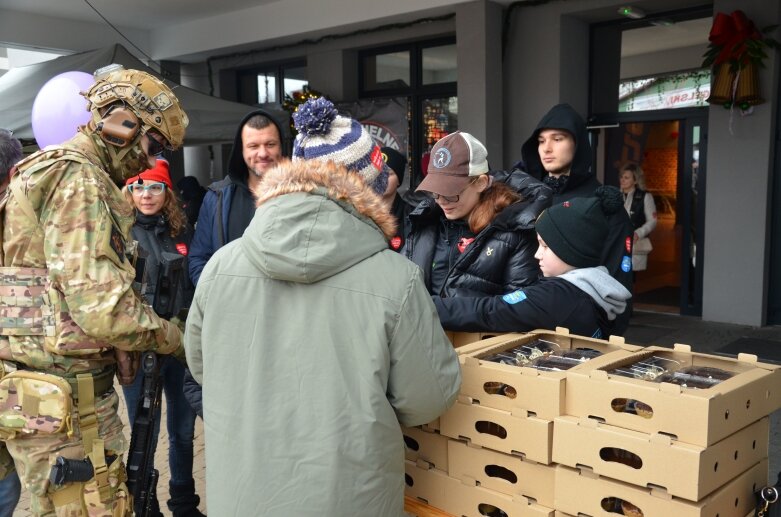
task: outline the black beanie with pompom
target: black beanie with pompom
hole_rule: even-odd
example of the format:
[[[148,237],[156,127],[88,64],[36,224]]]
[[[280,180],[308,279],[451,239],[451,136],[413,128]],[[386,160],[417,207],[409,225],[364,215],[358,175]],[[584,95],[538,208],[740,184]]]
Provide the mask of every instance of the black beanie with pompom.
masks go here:
[[[536,230],[547,246],[563,261],[569,265],[578,268],[601,266],[602,251],[609,231],[609,216],[623,209],[623,199],[619,190],[610,186],[600,186],[594,193],[594,197],[584,198],[576,198],[556,204],[545,210],[539,217],[536,223]]]

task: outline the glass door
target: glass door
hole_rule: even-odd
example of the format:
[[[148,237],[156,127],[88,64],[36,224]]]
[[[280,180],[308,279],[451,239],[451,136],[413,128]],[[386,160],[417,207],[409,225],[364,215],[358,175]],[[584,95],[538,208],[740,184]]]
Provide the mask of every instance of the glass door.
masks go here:
[[[679,222],[682,231],[681,290],[680,306],[682,315],[702,316],[702,309],[705,207],[705,194],[707,143],[707,117],[694,117],[681,120],[682,136],[680,142],[682,159],[679,163],[682,180],[679,184],[680,215]]]

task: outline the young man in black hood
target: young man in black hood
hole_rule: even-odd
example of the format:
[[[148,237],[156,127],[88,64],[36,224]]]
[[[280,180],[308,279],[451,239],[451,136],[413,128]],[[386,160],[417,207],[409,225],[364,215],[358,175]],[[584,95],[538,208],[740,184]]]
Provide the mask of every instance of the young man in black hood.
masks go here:
[[[577,198],[593,196],[595,191],[601,184],[596,178],[591,167],[592,153],[585,121],[569,104],[559,104],[552,108],[542,118],[531,136],[522,146],[522,158],[528,173],[548,185],[553,192],[553,204]],[[632,261],[633,227],[625,211],[620,211],[609,216],[610,230],[604,244],[601,264],[607,268],[611,276],[620,282],[629,292],[633,292]],[[617,318],[613,328],[613,334],[622,335],[628,326],[632,305]]]
[[[283,148],[285,133],[279,123],[267,111],[255,110],[244,117],[238,127],[228,165],[228,174],[226,178],[210,185],[201,207],[188,259],[190,278],[196,285],[206,263],[217,249],[241,236],[255,213],[255,200],[251,190],[259,183],[264,172],[274,167],[285,154]]]

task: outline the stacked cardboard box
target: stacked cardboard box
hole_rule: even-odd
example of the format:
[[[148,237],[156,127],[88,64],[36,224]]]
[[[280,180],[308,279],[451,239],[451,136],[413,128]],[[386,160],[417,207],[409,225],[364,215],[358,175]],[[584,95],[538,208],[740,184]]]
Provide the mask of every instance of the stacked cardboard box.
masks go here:
[[[535,344],[542,340],[563,351],[586,349],[605,355],[627,355],[641,348],[625,344],[621,338],[608,341],[572,336],[564,329],[526,334],[507,334],[464,345],[458,348],[462,371],[462,387],[458,402],[435,423],[424,427],[425,432],[434,432],[447,440],[447,472],[436,466],[431,453],[425,458],[419,453],[410,452],[408,443],[407,493],[455,515],[474,516],[491,515],[512,517],[530,515],[553,515],[553,493],[555,468],[550,464],[554,417],[563,413],[566,372],[540,370],[528,367],[497,363],[488,359],[508,350]],[[427,481],[418,482],[418,490],[409,484],[416,477]]]
[[[458,350],[463,382],[457,403],[434,424],[405,430],[407,495],[457,516],[616,516],[742,517],[751,512],[754,491],[766,484],[770,412],[781,407],[781,368],[758,362],[755,356],[741,355],[736,359],[694,353],[684,344],[670,348],[633,346],[616,337],[607,341],[570,335],[565,329],[518,334],[507,334],[461,345]],[[497,355],[535,345],[541,341],[556,348],[557,353],[584,349],[596,356],[561,372],[495,362]],[[676,364],[678,370],[727,371],[732,376],[696,390],[688,385],[624,376],[634,366],[652,360]]]
[[[691,352],[689,346],[677,345],[673,349],[652,347],[608,363],[590,364],[568,372],[566,382],[565,415],[555,418],[552,460],[557,463],[555,509],[571,515],[611,516],[615,513],[636,516],[668,515],[683,516],[744,516],[752,510],[754,491],[767,483],[768,415],[781,406],[781,368],[757,362],[756,357],[745,355],[733,359]],[[722,379],[716,378],[723,372],[730,372]]]

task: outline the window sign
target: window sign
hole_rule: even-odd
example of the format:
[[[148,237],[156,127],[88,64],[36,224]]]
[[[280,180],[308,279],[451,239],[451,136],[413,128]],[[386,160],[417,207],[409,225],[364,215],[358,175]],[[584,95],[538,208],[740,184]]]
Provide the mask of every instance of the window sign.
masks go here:
[[[710,94],[711,75],[709,69],[698,70],[654,77],[637,79],[621,82],[619,86],[619,112],[628,112],[708,106],[706,100]]]

